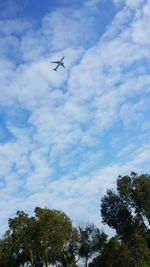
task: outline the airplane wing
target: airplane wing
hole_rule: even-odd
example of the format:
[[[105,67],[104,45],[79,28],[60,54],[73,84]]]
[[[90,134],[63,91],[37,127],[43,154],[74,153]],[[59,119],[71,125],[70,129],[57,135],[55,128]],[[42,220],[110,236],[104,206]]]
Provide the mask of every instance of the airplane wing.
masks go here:
[[[57,64],[56,68],[52,69],[55,71],[57,71],[57,68],[60,66],[58,65]]]
[[[54,63],[59,64],[59,61],[53,61],[50,63]]]
[[[63,56],[61,60],[60,59],[61,63],[65,57]]]

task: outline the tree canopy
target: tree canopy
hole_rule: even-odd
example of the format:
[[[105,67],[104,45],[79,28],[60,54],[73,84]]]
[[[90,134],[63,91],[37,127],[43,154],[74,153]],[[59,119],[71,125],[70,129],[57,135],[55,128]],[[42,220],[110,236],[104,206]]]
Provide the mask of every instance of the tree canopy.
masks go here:
[[[119,176],[117,180],[117,191],[107,190],[106,195],[102,198],[101,205],[101,215],[104,223],[106,223],[111,227],[115,229],[119,237],[127,246],[129,250],[131,259],[135,266],[141,262],[145,261],[150,259],[150,253],[149,246],[150,242],[149,233],[149,224],[150,220],[149,216],[150,212],[150,176],[146,174],[140,175],[135,174],[137,173],[132,172],[130,176]]]
[[[16,216],[9,220],[9,230],[0,244],[0,263],[5,261],[7,257],[7,254],[11,262],[13,262],[14,266],[19,266],[22,264],[28,264],[34,267],[39,267],[45,265],[46,267],[50,264],[55,264],[59,263],[59,265],[64,267],[76,262],[75,258],[77,251],[78,238],[78,234],[77,229],[74,228],[71,221],[67,215],[62,211],[52,210],[45,208],[35,207],[35,217],[29,217],[29,215],[22,211],[17,211]],[[8,264],[6,261],[6,266],[10,266],[8,260]],[[3,252],[6,247],[7,253]]]
[[[23,211],[17,211],[15,216],[8,220],[9,228],[0,241],[0,267],[46,267],[50,266],[63,267],[76,267],[80,266],[79,261],[83,263],[85,267],[150,267],[150,175],[146,174],[139,175],[132,171],[131,175],[122,176],[118,176],[116,185],[116,189],[108,189],[106,193],[101,200],[101,215],[103,223],[116,230],[116,235],[110,238],[94,224],[85,222],[77,227],[73,226],[71,219],[62,211],[46,208],[36,207],[34,213],[33,217]]]

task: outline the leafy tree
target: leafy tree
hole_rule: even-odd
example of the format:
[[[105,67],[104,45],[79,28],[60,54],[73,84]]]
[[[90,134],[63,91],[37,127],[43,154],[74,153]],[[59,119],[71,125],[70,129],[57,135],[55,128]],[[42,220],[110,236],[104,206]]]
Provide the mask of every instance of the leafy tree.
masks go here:
[[[106,242],[107,236],[97,228],[94,224],[87,223],[84,225],[79,227],[80,235],[80,241],[79,256],[84,259],[85,259],[85,266],[87,267],[88,265],[88,261],[94,254],[95,253],[102,250],[103,247],[105,242]]]
[[[17,262],[14,252],[13,244],[12,239],[8,230],[5,235],[3,240],[0,240],[0,266],[6,267],[13,266],[11,267],[15,267],[17,266]]]
[[[126,239],[130,239],[133,231],[133,220],[130,209],[122,200],[119,195],[118,195],[111,190],[108,190],[106,196],[102,197],[101,212],[102,218],[104,223],[107,223],[110,227],[115,229],[118,235],[122,238],[126,240]]]
[[[147,219],[150,224],[150,175],[146,174],[140,175],[138,175],[134,172],[132,172],[130,176],[119,176],[117,182],[117,189],[120,195],[128,205],[134,209],[134,211],[137,217],[141,220],[141,224],[143,224],[143,226],[147,231],[147,226],[145,223],[145,218]]]
[[[31,219],[25,212],[21,211],[17,211],[16,216],[15,218],[11,219],[9,219],[9,224],[11,237],[13,244],[14,250],[14,254],[15,254],[17,259],[20,258],[26,262],[30,262],[33,267],[38,267],[39,265],[40,260],[38,256],[39,242],[38,238],[37,225],[35,220],[32,216]]]
[[[106,223],[111,227],[115,229],[118,235],[127,245],[130,252],[130,255],[135,266],[145,260],[150,258],[150,252],[148,248],[149,236],[149,232],[146,227],[145,218],[149,219],[149,215],[150,197],[146,198],[150,190],[150,175],[143,175],[139,176],[135,173],[131,173],[131,176],[119,176],[117,182],[117,193],[112,190],[108,190],[106,195],[102,198],[101,207],[101,212],[102,218],[104,223]]]
[[[50,264],[55,264],[58,262],[64,267],[71,263],[75,261],[75,250],[76,250],[75,246],[77,235],[76,231],[75,230],[72,226],[72,224],[69,218],[64,212],[60,211],[47,209],[48,208],[42,209],[38,207],[35,210],[36,219],[38,224],[38,228],[40,243],[41,258],[43,259],[43,263],[44,263],[46,267]],[[72,244],[71,246],[71,242],[73,242]]]
[[[131,263],[129,253],[127,248],[126,245],[119,241],[117,237],[112,237],[105,245],[105,246],[100,255],[95,258],[91,264],[89,264],[89,267],[129,267],[129,266],[131,267]]]
[[[77,260],[77,256],[78,252],[79,244],[78,232],[76,228],[73,227],[71,222],[68,216],[64,212],[55,210],[51,210],[47,208],[43,209],[38,207],[35,210],[35,217],[29,217],[26,213],[22,211],[18,211],[14,218],[9,219],[9,230],[5,235],[3,240],[0,240],[0,266],[6,267],[10,266],[14,267],[23,266],[42,267],[43,265],[47,267],[51,264],[56,264],[63,267],[74,267]]]
[[[77,262],[78,262],[79,258],[78,253],[79,255],[79,233],[77,229],[76,228],[72,228],[72,230],[70,232],[69,239],[64,242],[64,244],[60,259],[61,260],[59,260],[62,266],[65,267],[69,266],[71,267],[75,267]]]

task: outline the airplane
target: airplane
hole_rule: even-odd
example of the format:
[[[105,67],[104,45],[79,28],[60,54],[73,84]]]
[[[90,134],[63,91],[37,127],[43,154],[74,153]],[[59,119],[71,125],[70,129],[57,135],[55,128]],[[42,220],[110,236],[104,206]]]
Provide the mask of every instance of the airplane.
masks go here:
[[[55,71],[57,71],[57,69],[60,65],[61,66],[65,68],[63,60],[65,57],[64,56],[60,59],[62,60],[54,61],[50,62],[53,63],[57,64],[56,68],[52,69]]]

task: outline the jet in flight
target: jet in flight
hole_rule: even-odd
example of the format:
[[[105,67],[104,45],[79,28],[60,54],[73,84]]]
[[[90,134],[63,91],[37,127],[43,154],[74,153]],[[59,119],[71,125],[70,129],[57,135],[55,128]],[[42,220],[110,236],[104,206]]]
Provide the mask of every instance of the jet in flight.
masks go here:
[[[57,71],[57,69],[60,65],[61,66],[65,68],[63,60],[64,60],[64,55],[61,60],[55,61],[50,62],[53,63],[57,64],[56,68],[52,69],[55,71]]]

